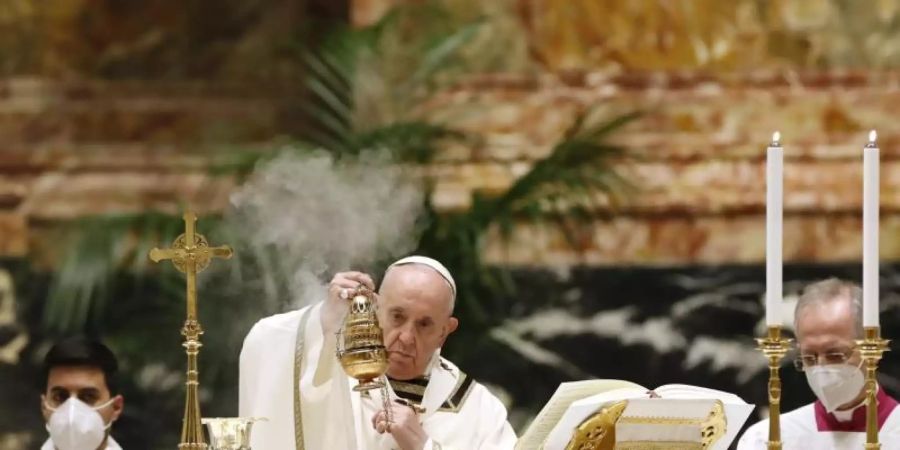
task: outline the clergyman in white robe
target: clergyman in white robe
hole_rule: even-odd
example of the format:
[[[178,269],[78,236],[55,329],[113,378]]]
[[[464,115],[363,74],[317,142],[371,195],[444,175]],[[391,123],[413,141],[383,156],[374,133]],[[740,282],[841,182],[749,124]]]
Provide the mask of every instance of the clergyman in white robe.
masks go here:
[[[865,403],[851,410],[829,413],[820,401],[812,403],[782,415],[780,421],[782,445],[783,450],[801,449],[806,450],[852,450],[863,449],[866,441],[865,426]],[[879,440],[882,450],[900,450],[900,412],[896,407],[898,403],[880,388],[877,395],[878,402]],[[767,450],[769,420],[763,420],[750,427],[744,434],[738,443],[738,450]]]
[[[246,417],[264,417],[268,420],[254,424],[251,437],[251,447],[260,449],[349,450],[386,450],[400,448],[390,433],[379,433],[373,426],[373,417],[383,409],[380,389],[361,394],[352,390],[358,381],[346,375],[337,360],[335,336],[323,332],[321,321],[323,302],[300,310],[272,316],[257,322],[246,337],[240,359],[240,415]],[[423,450],[512,450],[517,438],[508,422],[505,406],[486,389],[436,352],[432,357],[424,378],[390,383],[389,395],[407,399],[424,407],[425,411],[418,416],[428,438]]]
[[[866,409],[864,395],[865,382],[861,368],[862,360],[854,341],[862,336],[863,324],[862,289],[854,283],[830,278],[812,283],[804,288],[795,307],[794,324],[797,342],[799,368],[805,373],[810,388],[817,397],[815,402],[782,415],[780,419],[781,442],[784,450],[800,449],[807,450],[849,450],[864,449],[866,440]],[[896,412],[898,402],[880,388],[876,396],[879,439],[882,450],[900,450],[900,413]],[[770,421],[765,420],[750,427],[738,442],[738,450],[762,450],[767,448]]]

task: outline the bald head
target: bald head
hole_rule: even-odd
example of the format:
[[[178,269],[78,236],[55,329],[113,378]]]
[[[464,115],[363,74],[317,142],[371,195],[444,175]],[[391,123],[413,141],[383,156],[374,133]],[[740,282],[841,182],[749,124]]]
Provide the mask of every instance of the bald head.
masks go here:
[[[802,326],[806,324],[804,318],[814,310],[832,306],[833,303],[846,303],[845,307],[833,309],[842,313],[836,318],[847,322],[855,329],[855,338],[863,338],[862,305],[862,289],[854,283],[834,278],[830,278],[813,283],[805,287],[796,305],[794,323],[796,332],[800,334]]]

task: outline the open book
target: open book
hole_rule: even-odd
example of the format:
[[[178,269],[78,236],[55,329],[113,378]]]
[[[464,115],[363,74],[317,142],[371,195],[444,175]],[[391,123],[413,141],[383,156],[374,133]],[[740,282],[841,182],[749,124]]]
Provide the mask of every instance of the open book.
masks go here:
[[[599,416],[598,412],[608,412],[613,421],[609,426],[615,430],[609,438],[618,443],[637,442],[687,442],[700,439],[704,427],[711,428],[708,418],[719,417],[717,435],[710,449],[725,450],[734,439],[754,407],[734,394],[695,386],[674,384],[661,386],[653,390],[652,399],[650,390],[634,383],[621,380],[585,380],[562,383],[519,440],[515,450],[564,450],[582,425],[590,425]]]

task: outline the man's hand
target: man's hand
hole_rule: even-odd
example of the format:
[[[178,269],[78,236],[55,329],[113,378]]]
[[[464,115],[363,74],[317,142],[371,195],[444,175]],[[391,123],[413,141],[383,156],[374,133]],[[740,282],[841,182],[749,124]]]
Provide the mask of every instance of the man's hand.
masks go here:
[[[374,291],[375,287],[373,279],[367,274],[360,272],[350,271],[336,274],[329,284],[328,293],[328,297],[323,306],[321,317],[321,323],[325,336],[330,336],[335,334],[340,329],[342,320],[346,314],[349,308],[349,301],[355,293],[357,288],[362,285],[370,290]]]
[[[386,421],[385,411],[381,411],[374,416],[372,422],[374,428],[380,433],[388,432],[391,433],[401,450],[422,450],[429,438],[420,424],[418,415],[411,407],[399,405],[391,405],[393,418],[393,422],[389,424]]]

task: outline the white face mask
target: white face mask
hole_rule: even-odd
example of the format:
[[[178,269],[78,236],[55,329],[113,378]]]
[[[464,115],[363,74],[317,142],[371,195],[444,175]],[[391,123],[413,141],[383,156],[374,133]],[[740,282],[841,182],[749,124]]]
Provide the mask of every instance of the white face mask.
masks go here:
[[[864,386],[864,377],[858,366],[846,364],[832,364],[834,365],[815,366],[805,370],[808,383],[812,390],[825,407],[828,412],[833,412],[839,407],[857,398]]]
[[[112,424],[105,424],[98,410],[110,405],[114,399],[96,407],[91,407],[75,397],[70,397],[64,403],[55,408],[45,405],[49,410],[53,411],[46,426],[54,446],[60,450],[96,450],[101,444],[106,436],[106,431]]]

